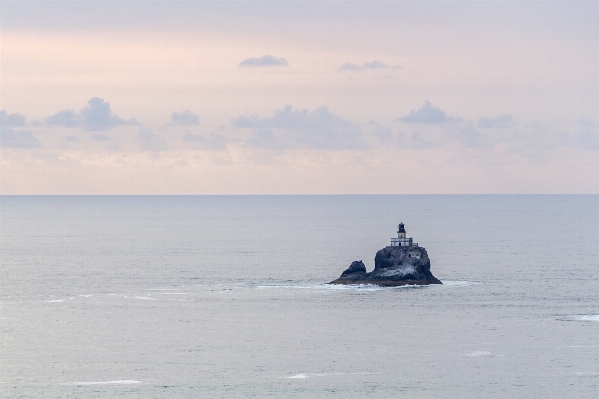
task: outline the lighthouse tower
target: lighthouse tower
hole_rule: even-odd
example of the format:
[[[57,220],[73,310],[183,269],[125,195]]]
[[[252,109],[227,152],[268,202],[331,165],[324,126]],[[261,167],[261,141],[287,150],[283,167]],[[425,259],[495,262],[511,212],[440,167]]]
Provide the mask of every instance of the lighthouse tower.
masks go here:
[[[409,237],[408,239],[406,236],[406,231],[403,222],[398,225],[398,232],[397,230],[398,237],[396,238],[391,238],[391,242],[390,246],[400,246],[404,247],[417,246],[419,245],[417,243],[413,243],[413,238]]]

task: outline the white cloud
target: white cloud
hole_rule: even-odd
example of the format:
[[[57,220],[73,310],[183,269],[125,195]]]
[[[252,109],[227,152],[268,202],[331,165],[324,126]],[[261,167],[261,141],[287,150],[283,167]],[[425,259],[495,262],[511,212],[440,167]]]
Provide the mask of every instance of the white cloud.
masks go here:
[[[384,127],[374,122],[368,123],[376,128],[372,131],[373,136],[378,138],[380,146],[385,147],[393,146],[394,147],[406,149],[416,149],[414,150],[426,149],[435,147],[434,143],[422,137],[421,133],[415,130],[408,134],[400,131],[395,134],[391,128]]]
[[[94,134],[90,137],[92,141],[100,142],[104,142],[112,140],[111,139],[111,138],[105,134]]]
[[[275,111],[273,116],[269,118],[249,117],[242,116],[231,121],[234,127],[252,129],[251,138],[246,142],[255,147],[276,149],[297,148],[304,148],[334,150],[355,149],[364,149],[368,147],[365,141],[361,129],[354,123],[343,119],[333,114],[325,107],[320,107],[313,111],[293,109],[289,104],[282,109]]]
[[[412,149],[427,149],[432,148],[435,146],[432,142],[427,140],[423,138],[420,132],[414,130],[408,135],[400,132],[398,135],[398,145],[403,148]]]
[[[599,133],[596,131],[594,131],[588,129],[577,131],[577,140],[580,145],[585,149],[590,150],[599,151]]]
[[[278,58],[271,55],[265,55],[260,58],[254,57],[246,59],[238,64],[241,67],[262,67],[283,66],[288,66],[289,64],[285,58]]]
[[[107,130],[120,125],[132,125],[139,124],[134,119],[128,120],[124,120],[112,113],[109,103],[98,97],[94,97],[88,101],[88,105],[78,112],[74,110],[62,110],[55,114],[46,118],[46,123],[50,126],[79,127],[88,131],[98,131]]]
[[[27,149],[41,147],[42,145],[38,139],[34,137],[30,131],[18,130],[11,128],[5,128],[4,126],[0,126],[0,147],[9,148],[20,148]]]
[[[147,130],[141,129],[137,133],[138,142],[140,146],[143,150],[148,151],[158,152],[167,150],[168,146],[165,141],[161,136],[154,134]]]
[[[368,69],[399,69],[402,67],[398,65],[391,65],[393,66],[388,65],[383,62],[378,60],[376,60],[369,62],[365,62],[361,65],[350,63],[346,63],[342,65],[339,69],[341,71],[356,71]]]
[[[360,70],[363,68],[359,65],[350,63],[345,63],[338,69],[340,70],[344,70],[355,71]]]
[[[180,112],[173,112],[171,115],[171,123],[178,125],[184,126],[199,125],[199,116],[195,114],[188,110]]]
[[[413,110],[407,115],[397,119],[401,121],[408,123],[416,123],[431,124],[452,122],[456,121],[456,118],[448,117],[446,113],[439,108],[433,106],[427,99],[421,108],[417,110]]]
[[[491,143],[487,135],[482,134],[477,130],[472,122],[468,122],[454,133],[450,134],[455,138],[465,147],[471,148],[475,148],[490,147]]]
[[[21,114],[17,113],[8,114],[5,110],[0,110],[0,127],[20,127],[25,125],[25,116]]]
[[[223,134],[215,132],[211,132],[208,137],[204,137],[203,135],[186,132],[186,133],[183,137],[183,141],[199,145],[199,147],[203,149],[216,150],[222,150],[227,148],[227,144],[232,143],[239,142],[236,139],[228,137]]]
[[[478,126],[482,128],[505,128],[509,127],[513,125],[513,119],[512,115],[505,114],[500,116],[493,118],[482,117],[478,119]]]

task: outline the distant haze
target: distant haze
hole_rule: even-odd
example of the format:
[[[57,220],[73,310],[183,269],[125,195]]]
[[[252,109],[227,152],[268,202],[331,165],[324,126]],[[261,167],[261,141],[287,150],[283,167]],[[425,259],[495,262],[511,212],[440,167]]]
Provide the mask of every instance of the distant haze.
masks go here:
[[[0,194],[265,194],[392,193],[599,193],[599,23],[599,3],[590,1],[546,2],[505,1],[487,2],[286,2],[70,1],[66,2],[2,1],[0,17]]]

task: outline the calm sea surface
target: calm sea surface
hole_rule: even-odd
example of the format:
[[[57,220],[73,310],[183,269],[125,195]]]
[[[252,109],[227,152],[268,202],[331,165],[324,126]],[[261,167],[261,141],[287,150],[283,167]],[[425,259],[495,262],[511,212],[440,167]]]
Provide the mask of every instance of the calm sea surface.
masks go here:
[[[0,197],[0,397],[8,398],[434,398],[599,398],[599,196],[435,196],[282,196]],[[402,220],[409,235],[429,252],[433,273],[445,286],[387,288],[326,286],[354,260],[363,260],[370,271],[376,251],[386,245]]]

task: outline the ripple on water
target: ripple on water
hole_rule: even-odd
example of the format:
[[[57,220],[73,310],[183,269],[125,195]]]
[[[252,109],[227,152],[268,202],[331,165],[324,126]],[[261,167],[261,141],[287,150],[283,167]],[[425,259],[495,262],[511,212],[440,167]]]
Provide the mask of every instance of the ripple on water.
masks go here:
[[[477,282],[465,281],[454,281],[448,280],[446,281],[442,281],[443,285],[448,286],[462,287],[467,286],[477,285],[481,284]]]
[[[62,385],[74,385],[78,386],[95,385],[117,384],[127,385],[128,384],[134,384],[141,383],[141,381],[133,380],[117,380],[113,381],[102,381],[80,382],[72,382],[64,384]]]
[[[581,315],[569,315],[558,319],[558,320],[569,321],[582,321],[599,322],[599,314],[586,314]]]
[[[488,356],[492,356],[491,352],[485,351],[475,351],[467,353],[466,352],[465,356],[473,357]]]

